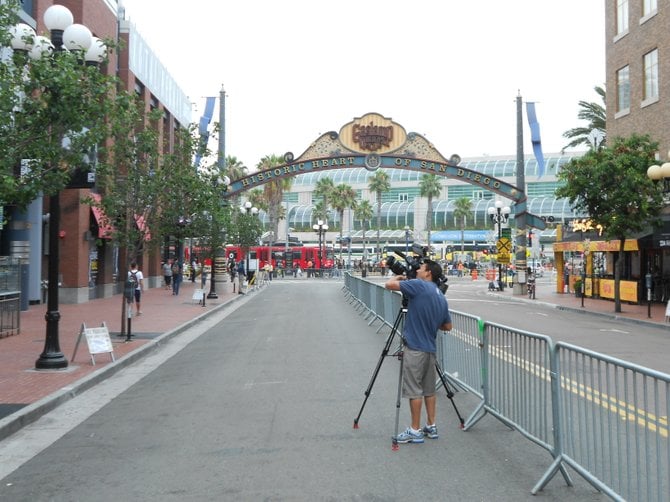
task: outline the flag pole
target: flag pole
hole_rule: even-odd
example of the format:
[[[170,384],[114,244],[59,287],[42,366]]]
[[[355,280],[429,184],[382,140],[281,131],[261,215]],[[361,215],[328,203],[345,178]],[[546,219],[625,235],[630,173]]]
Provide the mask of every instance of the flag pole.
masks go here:
[[[515,238],[516,246],[515,260],[516,272],[513,285],[513,294],[518,295],[525,294],[526,274],[527,267],[526,254],[526,222],[527,200],[525,194],[525,164],[523,144],[522,98],[519,90],[516,98],[517,132],[517,152],[516,175],[516,187],[523,195],[514,206],[517,233]]]

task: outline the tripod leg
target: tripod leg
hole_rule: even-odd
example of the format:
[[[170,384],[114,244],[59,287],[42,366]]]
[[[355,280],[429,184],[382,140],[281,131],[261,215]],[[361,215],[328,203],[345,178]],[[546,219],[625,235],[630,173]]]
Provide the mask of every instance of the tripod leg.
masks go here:
[[[373,386],[383,362],[384,358],[388,355],[394,337],[398,330],[403,318],[403,314],[406,313],[406,309],[401,309],[395,320],[380,357],[369,384],[365,392],[365,398],[358,414],[354,421],[353,429],[358,429],[358,424],[364,408],[369,397]]]
[[[365,393],[365,397],[358,414],[354,421],[353,429],[358,429],[358,423],[362,414],[367,401],[371,393],[374,384],[380,370],[385,357],[388,355],[394,337],[400,324],[401,314],[399,314],[394,324],[388,337],[370,381]]]
[[[460,414],[458,409],[453,399],[454,393],[448,383],[440,365],[436,362],[435,366],[441,382],[445,390],[447,396],[451,402],[454,409],[458,417],[460,424],[460,428],[463,429],[464,427],[464,420]]]
[[[395,429],[395,433],[392,438],[392,450],[395,451],[399,449],[397,439],[399,427],[399,416],[401,404],[401,394],[403,377],[404,361],[404,354],[401,347],[397,354],[396,354],[400,361],[400,365],[398,383],[396,406]]]

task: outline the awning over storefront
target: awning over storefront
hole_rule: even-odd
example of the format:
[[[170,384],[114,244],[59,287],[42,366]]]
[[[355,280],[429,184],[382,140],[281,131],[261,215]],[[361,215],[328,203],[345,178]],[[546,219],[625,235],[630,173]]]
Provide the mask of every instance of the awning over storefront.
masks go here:
[[[98,227],[98,233],[97,238],[110,240],[114,231],[114,228],[109,219],[105,214],[102,208],[99,204],[101,204],[101,195],[96,193],[90,193],[90,197],[94,200],[97,205],[91,204],[91,210]]]

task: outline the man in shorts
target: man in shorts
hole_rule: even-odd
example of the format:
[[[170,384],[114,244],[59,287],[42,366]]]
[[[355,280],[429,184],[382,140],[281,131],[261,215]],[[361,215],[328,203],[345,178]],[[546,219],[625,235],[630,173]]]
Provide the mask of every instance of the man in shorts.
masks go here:
[[[402,334],[404,344],[403,357],[403,396],[409,399],[411,418],[411,425],[394,439],[399,443],[424,443],[424,437],[435,439],[439,438],[436,423],[436,338],[438,329],[449,331],[453,328],[447,301],[438,287],[443,272],[439,264],[430,260],[424,259],[414,279],[408,279],[403,275],[397,275],[388,280],[385,284],[386,289],[401,292],[409,301]],[[426,409],[426,425],[421,428],[421,415],[423,402]]]

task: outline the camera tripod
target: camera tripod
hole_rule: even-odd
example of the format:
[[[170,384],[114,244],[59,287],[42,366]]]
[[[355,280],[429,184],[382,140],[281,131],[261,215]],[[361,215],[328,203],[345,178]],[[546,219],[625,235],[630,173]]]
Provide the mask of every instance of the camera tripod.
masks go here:
[[[403,347],[405,344],[405,340],[399,328],[404,325],[404,321],[408,310],[408,300],[403,294],[402,305],[395,320],[370,381],[365,393],[365,397],[361,407],[357,416],[354,420],[353,429],[359,429],[358,424],[379,372],[384,360],[389,354],[395,335],[399,335],[400,343],[391,357],[397,357],[400,363],[396,404],[395,433],[393,437],[393,450],[398,449],[397,439],[399,423],[399,415],[401,403],[401,394],[404,364]],[[438,362],[436,360],[435,368],[447,396],[452,404],[460,423],[460,428],[464,429],[464,420],[460,414],[453,399],[455,394],[452,388],[450,387]]]

